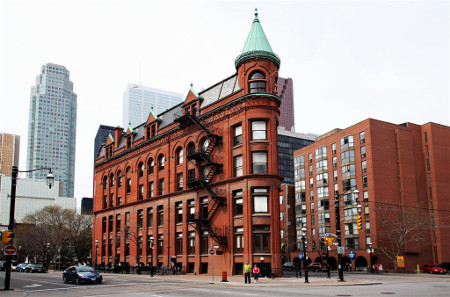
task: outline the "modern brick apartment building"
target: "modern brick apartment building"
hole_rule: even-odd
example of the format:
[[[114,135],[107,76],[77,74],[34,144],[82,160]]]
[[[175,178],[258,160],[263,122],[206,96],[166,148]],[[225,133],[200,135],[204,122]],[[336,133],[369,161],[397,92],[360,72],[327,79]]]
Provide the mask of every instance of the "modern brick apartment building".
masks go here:
[[[366,267],[370,265],[369,247],[372,247],[372,263],[381,263],[386,269],[393,269],[395,264],[386,254],[392,254],[390,246],[397,239],[406,234],[404,246],[397,255],[403,256],[405,265],[403,269],[411,271],[415,269],[417,264],[450,262],[449,246],[450,224],[450,128],[439,124],[429,123],[420,126],[410,123],[397,125],[372,119],[368,119],[343,130],[337,129],[318,137],[315,143],[294,153],[295,166],[296,224],[298,234],[297,241],[300,249],[300,230],[305,227],[308,232],[308,246],[307,250],[312,261],[320,261],[320,255],[325,248],[318,239],[328,233],[336,234],[335,203],[335,191],[342,195],[340,205],[342,240],[345,251],[343,258],[346,263],[352,263],[353,269]],[[358,231],[356,217],[358,203],[362,206],[363,229]],[[329,262],[332,267],[337,267],[336,247],[334,245],[329,252],[330,256]],[[355,260],[350,261],[349,254],[350,250],[356,254]],[[353,193],[356,188],[360,194]]]
[[[278,172],[277,127],[279,123],[280,98],[277,94],[277,82],[280,59],[274,54],[256,15],[243,50],[234,62],[237,72],[198,94],[191,88],[184,102],[158,115],[152,111],[145,123],[134,128],[116,128],[101,150],[96,161],[94,193],[94,229],[93,246],[97,245],[94,261],[106,264],[124,262],[134,265],[139,262],[159,266],[177,266],[189,273],[212,273],[212,259],[215,275],[225,271],[229,274],[241,274],[244,262],[257,263],[261,266],[263,274],[268,274],[270,270],[281,271],[280,218],[280,205],[278,200],[282,178]],[[209,256],[208,249],[215,246],[219,255]]]

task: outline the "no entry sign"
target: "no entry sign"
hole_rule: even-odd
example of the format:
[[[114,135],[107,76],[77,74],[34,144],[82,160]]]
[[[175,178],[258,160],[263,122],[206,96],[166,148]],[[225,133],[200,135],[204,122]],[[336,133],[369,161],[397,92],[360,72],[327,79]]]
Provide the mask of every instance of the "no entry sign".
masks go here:
[[[213,256],[216,255],[216,250],[214,249],[210,249],[209,251],[209,255]]]
[[[6,246],[4,249],[4,254],[7,255],[16,255],[17,250],[15,246],[13,246],[9,245],[11,246]]]

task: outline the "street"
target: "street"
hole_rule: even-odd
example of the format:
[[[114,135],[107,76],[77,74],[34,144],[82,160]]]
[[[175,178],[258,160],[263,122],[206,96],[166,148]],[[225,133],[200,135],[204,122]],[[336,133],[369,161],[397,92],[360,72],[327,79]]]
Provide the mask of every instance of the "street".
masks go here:
[[[104,280],[102,284],[90,284],[84,285],[64,284],[62,280],[62,274],[56,271],[44,274],[12,273],[11,286],[15,291],[0,292],[2,297],[17,296],[88,296],[92,297],[107,296],[122,297],[161,296],[298,296],[370,296],[391,295],[412,297],[419,296],[449,296],[450,288],[450,276],[421,274],[420,276],[414,275],[405,275],[352,273],[346,274],[346,283],[338,283],[336,279],[337,275],[332,273],[332,279],[327,279],[324,273],[310,273],[310,284],[305,284],[302,278],[261,279],[259,284],[244,285],[242,277],[234,276],[229,278],[229,282],[222,283],[217,275],[214,282],[210,276],[181,275],[175,276],[157,276],[153,278],[146,275],[122,274],[104,274]],[[3,286],[5,272],[1,272],[0,277],[1,286]]]

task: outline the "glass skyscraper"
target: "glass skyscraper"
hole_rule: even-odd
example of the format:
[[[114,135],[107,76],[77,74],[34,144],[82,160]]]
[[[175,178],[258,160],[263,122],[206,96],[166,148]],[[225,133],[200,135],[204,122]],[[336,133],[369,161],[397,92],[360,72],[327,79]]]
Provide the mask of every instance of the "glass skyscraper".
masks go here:
[[[139,85],[128,84],[123,97],[123,126],[126,130],[129,124],[133,128],[145,122],[149,116],[151,109],[157,114],[161,113],[177,104],[182,102],[184,99],[182,94],[161,90]]]
[[[77,95],[73,92],[73,83],[69,80],[70,72],[63,66],[49,63],[42,66],[40,74],[36,78],[36,85],[31,87],[29,121],[27,155],[27,170],[43,167],[51,167],[55,176],[55,179],[64,183],[63,197],[74,197],[75,161],[76,133],[77,99]],[[49,171],[43,170],[38,170],[28,174],[28,178],[41,179],[45,179]]]

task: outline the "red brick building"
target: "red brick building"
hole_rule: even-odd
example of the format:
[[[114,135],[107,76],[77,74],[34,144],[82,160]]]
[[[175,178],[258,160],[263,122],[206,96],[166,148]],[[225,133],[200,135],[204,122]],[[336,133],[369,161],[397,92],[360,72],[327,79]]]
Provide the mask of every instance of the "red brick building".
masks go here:
[[[342,195],[340,202],[340,214],[343,246],[345,247],[344,262],[352,263],[353,269],[370,265],[369,246],[373,251],[373,263],[381,263],[387,269],[393,269],[395,264],[388,256],[391,243],[404,235],[405,241],[397,256],[404,256],[405,270],[413,271],[417,264],[450,262],[449,246],[450,224],[450,128],[439,124],[429,123],[420,126],[410,123],[398,125],[372,119],[368,119],[343,130],[337,129],[317,138],[315,143],[294,153],[295,167],[295,180],[297,241],[299,245],[301,238],[300,230],[305,227],[308,232],[308,246],[307,250],[312,261],[320,261],[320,255],[325,249],[318,239],[328,233],[336,234],[335,203],[335,191]],[[336,246],[330,249],[330,266],[337,267]],[[362,231],[357,228],[358,203],[362,206]],[[349,257],[349,251],[356,252],[355,260],[351,261]],[[359,190],[359,194],[353,194],[355,188]]]
[[[236,73],[198,94],[191,88],[184,102],[158,115],[151,113],[147,121],[138,127],[116,128],[101,150],[95,165],[94,224],[93,246],[98,245],[93,260],[103,264],[125,262],[134,265],[138,262],[158,266],[169,266],[173,263],[188,273],[212,273],[211,257],[207,250],[216,245],[219,255],[214,256],[214,273],[241,274],[244,262],[261,264],[263,274],[280,268],[280,210],[279,197],[281,178],[278,172],[277,139],[280,99],[277,95],[277,82],[280,59],[274,54],[256,15],[242,53],[235,59]]]

